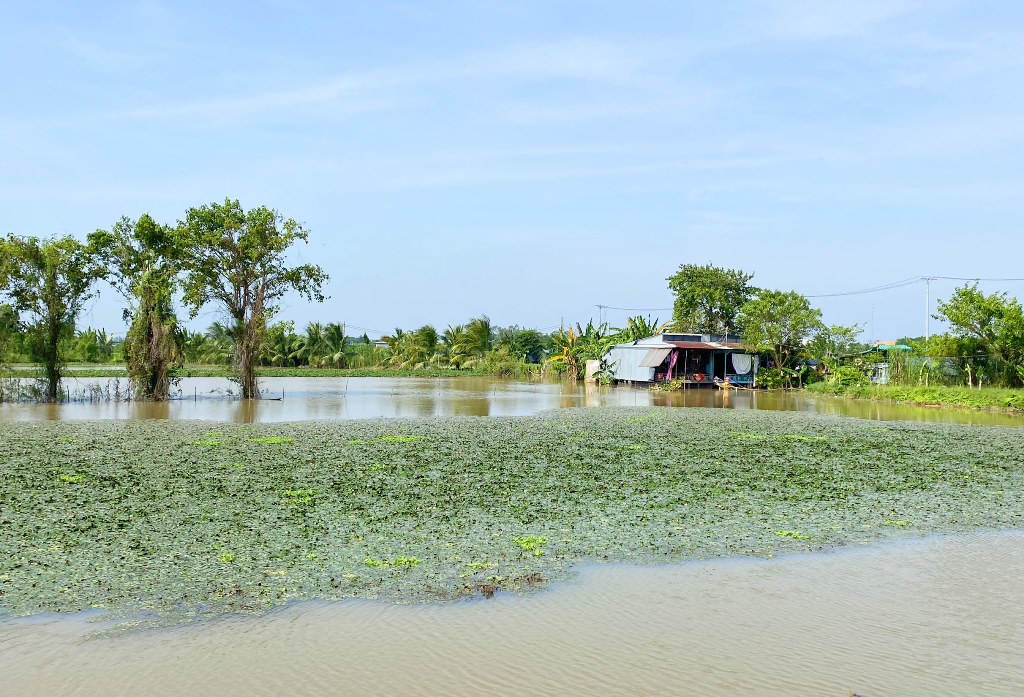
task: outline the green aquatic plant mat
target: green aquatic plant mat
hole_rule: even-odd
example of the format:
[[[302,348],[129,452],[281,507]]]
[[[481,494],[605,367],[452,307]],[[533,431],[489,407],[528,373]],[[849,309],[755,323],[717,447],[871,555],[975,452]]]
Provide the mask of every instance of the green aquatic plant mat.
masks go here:
[[[236,612],[261,612],[296,599],[361,597],[419,602],[534,588],[588,560],[659,562],[741,555],[765,556],[937,532],[1020,527],[1024,522],[1024,429],[867,421],[791,413],[693,409],[603,409],[558,411],[530,417],[347,421],[247,426],[165,421],[3,423],[0,441],[0,613],[19,614],[105,608],[114,616],[140,615],[171,623]]]

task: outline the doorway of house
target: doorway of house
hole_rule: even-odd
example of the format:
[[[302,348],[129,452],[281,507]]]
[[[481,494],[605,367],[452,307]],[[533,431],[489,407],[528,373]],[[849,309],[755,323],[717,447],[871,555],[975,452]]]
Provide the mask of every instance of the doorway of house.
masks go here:
[[[725,379],[727,372],[727,365],[728,355],[724,353],[715,353],[713,356],[713,377],[721,380]]]

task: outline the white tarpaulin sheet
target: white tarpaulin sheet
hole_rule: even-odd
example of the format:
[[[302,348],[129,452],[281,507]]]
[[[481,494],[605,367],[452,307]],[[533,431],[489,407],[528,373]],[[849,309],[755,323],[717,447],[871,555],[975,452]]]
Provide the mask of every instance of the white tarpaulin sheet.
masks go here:
[[[638,366],[643,367],[648,367],[655,368],[661,365],[672,350],[671,348],[656,348],[648,351]]]

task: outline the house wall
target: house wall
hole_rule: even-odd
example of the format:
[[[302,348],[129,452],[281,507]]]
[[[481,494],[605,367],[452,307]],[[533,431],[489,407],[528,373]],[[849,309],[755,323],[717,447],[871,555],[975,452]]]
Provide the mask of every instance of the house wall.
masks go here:
[[[613,367],[612,371],[614,379],[623,381],[644,382],[653,382],[655,370],[654,368],[643,367],[639,365],[652,347],[650,344],[640,344],[635,345],[614,346],[605,357],[605,362]]]

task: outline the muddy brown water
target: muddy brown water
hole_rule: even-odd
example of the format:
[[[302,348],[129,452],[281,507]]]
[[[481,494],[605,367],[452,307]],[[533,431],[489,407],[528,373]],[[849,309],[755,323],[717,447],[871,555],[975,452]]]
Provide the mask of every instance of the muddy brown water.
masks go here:
[[[1,692],[9,697],[28,695],[432,695],[601,696],[612,695],[864,695],[1021,695],[1024,685],[1024,533],[987,533],[960,537],[935,537],[838,552],[789,556],[768,560],[724,560],[646,567],[619,565],[586,567],[578,579],[526,597],[504,596],[440,606],[405,606],[370,602],[302,603],[260,618],[237,618],[176,629],[127,632],[95,638],[86,635],[97,627],[81,618],[0,620]]]
[[[847,399],[815,397],[800,393],[736,391],[725,392],[715,389],[694,389],[677,392],[664,392],[643,388],[613,387],[552,382],[534,382],[472,377],[462,378],[267,378],[260,380],[267,400],[244,401],[231,398],[232,383],[225,379],[183,379],[178,387],[177,398],[167,403],[83,401],[89,395],[112,389],[113,381],[107,379],[69,378],[65,384],[75,401],[58,405],[0,404],[0,421],[62,419],[187,419],[242,422],[264,422],[387,417],[476,416],[504,416],[527,415],[558,408],[609,406],[689,406],[799,411],[882,420],[905,420],[994,425],[1024,425],[1023,416],[998,412],[930,408]],[[126,384],[122,379],[117,385],[123,390]]]

